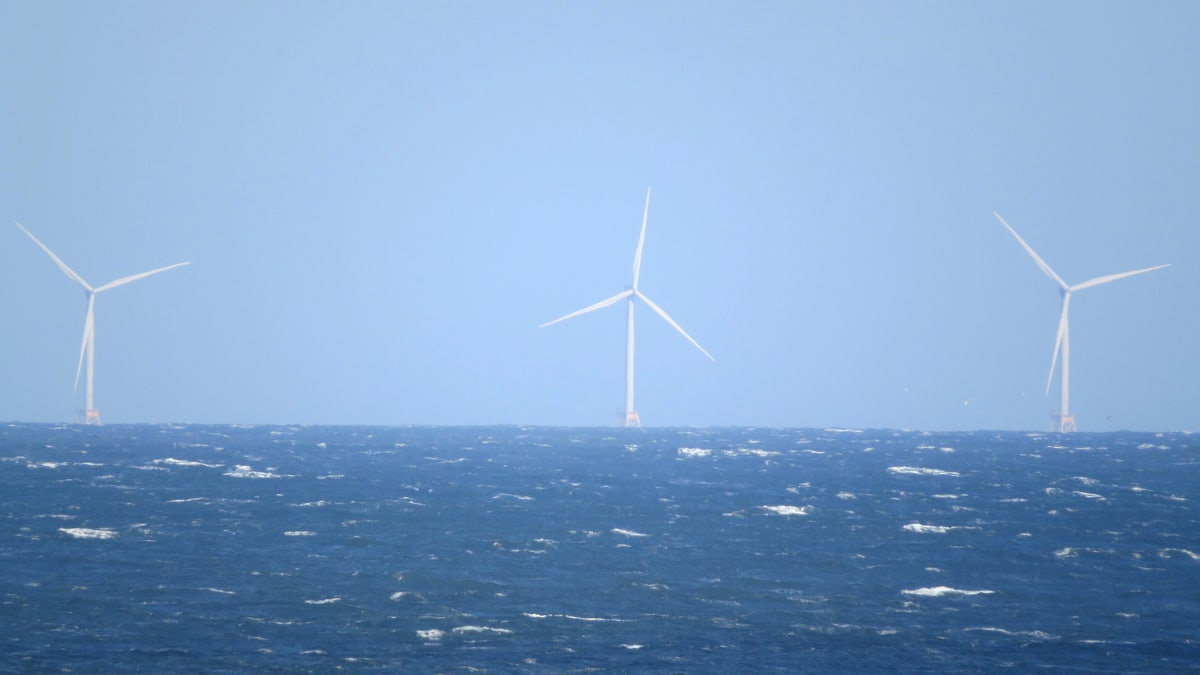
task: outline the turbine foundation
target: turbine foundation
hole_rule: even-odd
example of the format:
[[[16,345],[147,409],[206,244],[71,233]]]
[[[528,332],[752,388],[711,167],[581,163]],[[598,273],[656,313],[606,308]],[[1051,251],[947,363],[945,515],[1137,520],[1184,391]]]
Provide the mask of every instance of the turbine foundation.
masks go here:
[[[1077,431],[1075,420],[1072,414],[1051,414],[1052,424],[1051,431],[1062,432],[1073,432]]]
[[[93,408],[85,410],[85,424],[101,424],[100,415],[98,409]]]
[[[642,426],[638,412],[634,411],[627,411],[625,414],[625,427],[636,427],[640,428]]]

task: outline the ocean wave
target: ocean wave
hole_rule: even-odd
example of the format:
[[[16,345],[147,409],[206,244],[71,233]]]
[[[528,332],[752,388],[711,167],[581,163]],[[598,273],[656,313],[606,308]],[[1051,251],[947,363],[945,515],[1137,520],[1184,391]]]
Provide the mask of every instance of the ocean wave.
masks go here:
[[[307,537],[316,536],[316,532],[304,530],[297,530],[295,531],[285,531],[284,534],[285,536],[294,537]]]
[[[451,630],[454,634],[475,633],[487,633],[503,635],[514,634],[511,629],[482,626],[468,625],[455,628]]]
[[[712,453],[712,449],[694,448],[678,448],[677,454],[687,457],[709,457]]]
[[[1166,548],[1168,549],[1163,549],[1158,552],[1159,557],[1167,559],[1177,557],[1176,553],[1189,558],[1194,561],[1200,561],[1200,555],[1186,549],[1176,548]]]
[[[923,533],[944,534],[955,529],[962,529],[958,526],[944,526],[915,523],[904,524],[903,529],[910,532]]]
[[[444,631],[437,629],[429,629],[427,630],[417,630],[416,633],[421,639],[434,641],[439,640],[445,635]]]
[[[314,605],[321,605],[334,604],[342,601],[342,597],[330,597],[332,598],[316,599],[317,600],[307,599],[305,600],[305,604]]]
[[[1056,640],[1060,637],[1039,630],[1023,631],[1014,631],[998,627],[970,627],[962,629],[965,632],[987,632],[998,633],[1007,636],[1031,638],[1035,640]]]
[[[531,501],[535,498],[529,496],[512,494],[510,493],[500,493],[495,495],[491,498],[492,500],[505,498],[514,499],[520,501]]]
[[[922,467],[896,466],[888,467],[888,472],[893,474],[916,475],[959,477],[961,474],[958,472]]]
[[[209,464],[197,461],[180,459],[168,457],[168,458],[157,459],[153,460],[152,464],[161,464],[173,466],[190,467],[221,468],[223,464]]]
[[[632,619],[624,619],[605,617],[590,617],[565,614],[544,614],[528,612],[524,612],[523,615],[529,618],[536,619],[547,619],[552,618],[588,622],[602,622],[629,623],[633,621]]]
[[[267,479],[272,478],[279,478],[283,476],[269,471],[255,471],[250,466],[244,465],[235,465],[234,469],[224,473],[225,476],[240,478]]]
[[[760,508],[769,511],[778,515],[788,516],[797,515],[804,516],[809,515],[812,511],[814,507],[807,505],[798,507],[790,505],[777,505],[773,506],[761,506]]]
[[[58,528],[58,531],[73,537],[81,539],[111,539],[118,536],[118,532],[110,528]]]
[[[631,530],[620,528],[613,528],[611,531],[612,533],[622,535],[628,537],[649,537],[650,535],[638,532]]]
[[[964,596],[971,596],[992,594],[996,591],[988,590],[966,590],[943,586],[936,587],[926,587],[909,590],[902,590],[902,593],[906,595],[926,597],[941,597],[953,595]]]

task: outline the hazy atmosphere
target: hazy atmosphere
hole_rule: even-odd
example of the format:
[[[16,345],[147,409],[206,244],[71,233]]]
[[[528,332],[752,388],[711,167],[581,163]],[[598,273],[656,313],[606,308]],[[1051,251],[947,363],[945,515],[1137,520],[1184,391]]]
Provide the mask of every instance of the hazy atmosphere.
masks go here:
[[[15,223],[19,222],[93,287],[178,262],[192,263],[97,295],[95,307],[95,398],[106,422],[609,425],[618,423],[624,400],[624,303],[543,328],[537,326],[628,288],[647,189],[653,188],[639,286],[716,359],[712,362],[643,304],[637,307],[637,405],[643,424],[886,427],[917,429],[1045,429],[1058,405],[1058,378],[1045,396],[1060,311],[1059,289],[992,214],[998,212],[1067,284],[1170,262],[1171,267],[1075,293],[1071,303],[1071,405],[1081,430],[1193,430],[1200,406],[1195,292],[1200,286],[1200,47],[1197,3],[887,2],[355,2],[72,3],[15,1],[0,4],[0,292],[0,420],[71,421],[83,406],[83,384],[73,393],[88,298]]]

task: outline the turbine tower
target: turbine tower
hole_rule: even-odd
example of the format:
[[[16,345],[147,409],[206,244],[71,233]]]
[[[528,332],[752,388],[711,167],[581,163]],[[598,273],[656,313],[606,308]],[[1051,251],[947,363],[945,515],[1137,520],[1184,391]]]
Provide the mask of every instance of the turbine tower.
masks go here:
[[[1060,387],[1061,389],[1060,412],[1052,415],[1052,430],[1061,432],[1076,431],[1075,419],[1069,410],[1069,389],[1070,355],[1068,311],[1072,293],[1081,290],[1127,277],[1169,267],[1167,264],[1099,277],[1074,285],[1069,285],[1053,271],[998,213],[992,212],[995,216],[1008,230],[1031,257],[1043,272],[1057,283],[1062,295],[1062,307],[1053,356],[1046,388],[1046,396],[1048,394],[1060,353],[1061,357]]]
[[[625,427],[640,427],[642,423],[634,405],[634,300],[639,298],[711,360],[716,360],[689,335],[660,307],[639,290],[638,284],[647,223],[650,198],[650,191],[648,187],[642,225],[635,254],[633,266],[633,279],[631,287],[615,295],[589,306],[543,324],[539,328],[545,327],[583,314],[609,306],[623,299],[627,299],[626,362],[626,386]]]
[[[80,375],[86,358],[86,397],[85,422],[89,424],[100,424],[100,415],[94,404],[94,309],[96,296],[100,293],[131,282],[190,263],[184,262],[120,278],[97,287],[93,287],[69,267],[43,243],[19,223],[16,223],[41,249],[45,251],[64,273],[83,287],[87,296],[87,309],[79,360],[75,381],[75,391],[77,391]]]

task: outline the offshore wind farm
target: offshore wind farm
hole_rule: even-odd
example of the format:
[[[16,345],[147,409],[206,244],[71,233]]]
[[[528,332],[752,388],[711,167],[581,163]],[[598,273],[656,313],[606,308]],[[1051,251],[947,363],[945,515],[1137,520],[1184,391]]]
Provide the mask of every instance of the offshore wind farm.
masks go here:
[[[0,233],[0,594],[0,672],[193,673],[869,673],[1196,672],[1200,598],[1200,316],[1200,190],[1200,3],[990,2],[354,2],[58,2],[0,1],[0,214],[30,226]],[[58,296],[69,284],[84,291],[83,341],[77,305]]]
[[[0,81],[14,102],[1,109],[0,214],[21,222],[90,285],[186,259],[193,265],[94,296],[89,350],[80,343],[88,309],[57,301],[46,262],[15,226],[0,241],[1,296],[0,418],[55,423],[85,409],[89,357],[93,363],[93,405],[106,424],[184,421],[204,423],[658,425],[1042,430],[1050,413],[1062,417],[1058,381],[1046,398],[1043,348],[1054,348],[1063,308],[990,212],[997,209],[1066,282],[1172,261],[1173,267],[1070,294],[1069,331],[1053,354],[1055,380],[1067,356],[1067,414],[1081,431],[1191,429],[1200,418],[1200,364],[1189,341],[1200,320],[1186,297],[1200,282],[1198,78],[1197,7],[1173,2],[1153,9],[1067,0],[1048,8],[1014,4],[712,4],[693,6],[368,4],[342,11],[307,2],[282,16],[274,1],[229,9],[138,2],[70,8],[18,0],[0,6]],[[649,184],[656,222],[646,225],[635,295],[631,264]],[[606,277],[610,305],[537,329],[583,304]]]

